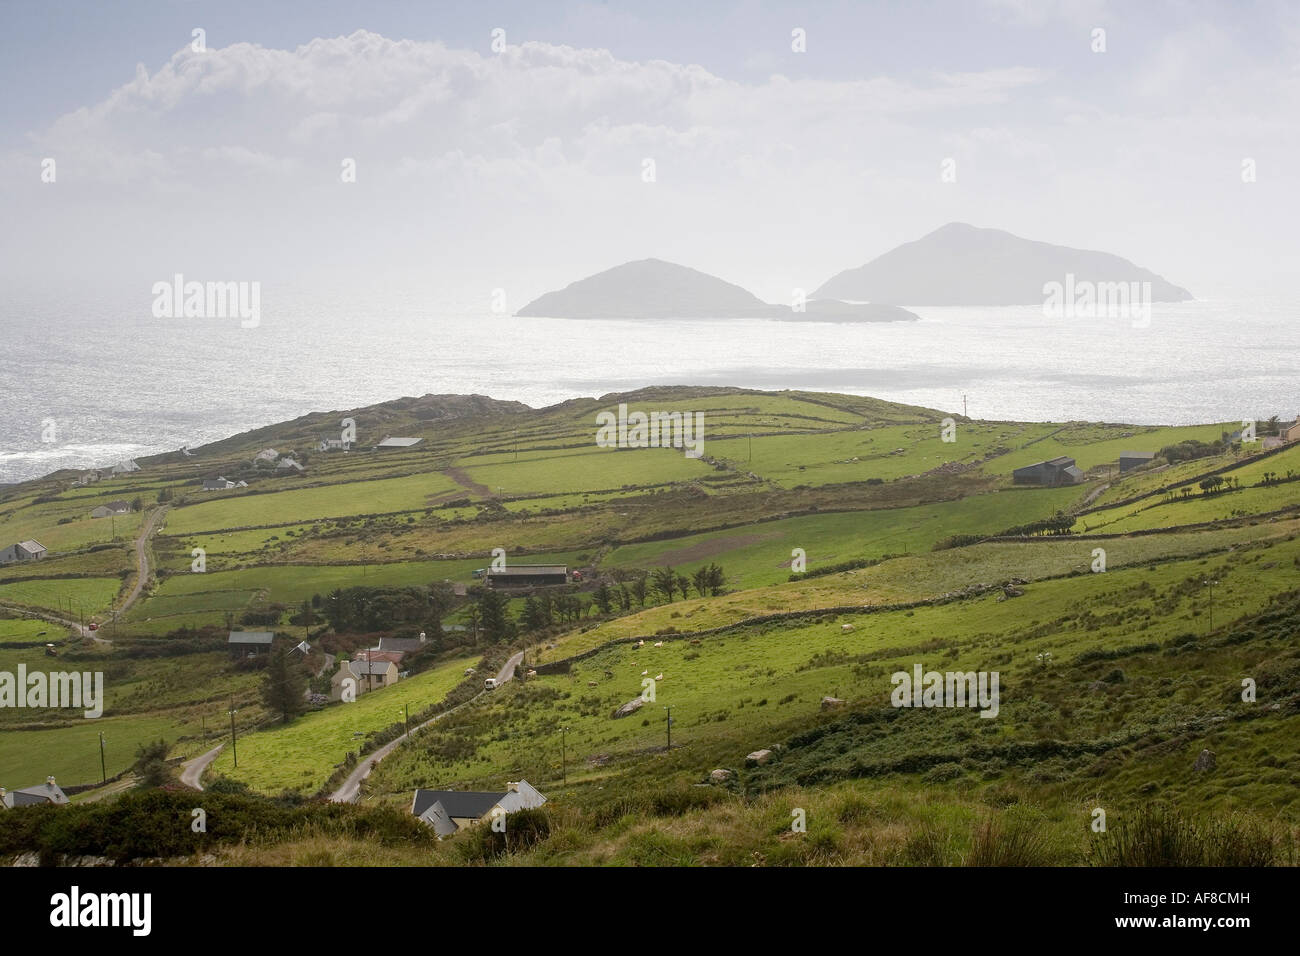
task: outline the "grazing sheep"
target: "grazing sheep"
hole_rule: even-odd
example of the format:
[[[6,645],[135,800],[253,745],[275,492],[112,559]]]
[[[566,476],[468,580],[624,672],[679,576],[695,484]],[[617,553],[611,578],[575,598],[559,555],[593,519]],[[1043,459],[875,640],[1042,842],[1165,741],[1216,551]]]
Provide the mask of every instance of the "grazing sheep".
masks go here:
[[[663,641],[657,641],[659,642],[655,642],[654,647],[662,647],[664,643]]]
[[[614,675],[610,670],[606,669],[604,672],[604,676],[608,679],[612,679]]]
[[[854,625],[846,623],[841,625],[841,630],[843,633],[852,632],[854,629]]]
[[[645,676],[648,675],[648,669],[644,670],[643,669],[641,676]]]
[[[664,675],[662,672],[656,676],[655,679],[656,682],[664,680]]]

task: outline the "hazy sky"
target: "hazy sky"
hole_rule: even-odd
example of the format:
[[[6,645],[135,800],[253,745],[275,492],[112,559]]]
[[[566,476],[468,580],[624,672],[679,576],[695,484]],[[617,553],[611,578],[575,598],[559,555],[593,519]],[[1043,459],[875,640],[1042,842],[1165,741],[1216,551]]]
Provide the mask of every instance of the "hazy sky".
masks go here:
[[[1293,292],[1299,253],[1300,5],[1289,3],[1104,2],[658,3],[198,2],[6,3],[0,22],[0,279],[30,283],[148,283],[171,276],[362,288],[477,299],[504,287],[512,310],[542,292],[625,260],[656,255],[716,274],[775,302],[954,219],[1125,256],[1202,296]],[[954,159],[957,182],[941,183],[941,163]],[[56,182],[41,182],[43,159],[55,159]],[[356,160],[356,183],[340,181],[344,160]],[[794,29],[806,30],[806,53],[791,50]],[[206,51],[191,49],[193,29],[206,30]],[[1254,160],[1257,182],[1241,181],[1245,159]],[[1095,28],[1105,29],[1105,52],[1093,52]],[[495,28],[505,30],[505,51],[491,49]],[[643,181],[648,158],[657,181]]]

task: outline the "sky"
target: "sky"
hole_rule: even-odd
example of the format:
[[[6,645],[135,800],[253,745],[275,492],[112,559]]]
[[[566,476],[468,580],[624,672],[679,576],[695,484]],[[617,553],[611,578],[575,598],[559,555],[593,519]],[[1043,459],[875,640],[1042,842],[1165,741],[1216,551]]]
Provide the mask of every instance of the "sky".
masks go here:
[[[1203,297],[1292,294],[1299,252],[1300,4],[1277,2],[860,2],[856,3],[658,2],[455,3],[403,2],[1,2],[0,22],[0,280],[27,288],[145,286],[180,272],[188,279],[261,281],[265,285],[482,302],[503,289],[511,311],[544,292],[627,260],[654,257],[691,265],[777,302],[954,220],[1007,230],[1028,238],[1120,254]]]

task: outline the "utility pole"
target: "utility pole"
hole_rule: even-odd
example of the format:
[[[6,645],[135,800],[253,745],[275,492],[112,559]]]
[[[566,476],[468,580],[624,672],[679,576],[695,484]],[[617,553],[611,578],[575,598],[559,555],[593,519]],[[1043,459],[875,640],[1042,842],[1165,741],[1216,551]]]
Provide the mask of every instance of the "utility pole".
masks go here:
[[[235,715],[236,711],[234,707],[233,694],[231,696],[230,712],[232,747],[232,753],[234,760],[234,765],[237,769],[237,757],[236,734]]]
[[[671,728],[672,724],[671,711],[671,706],[666,707],[667,715],[666,727],[667,731],[667,750],[671,751]]]
[[[105,742],[103,733],[99,732],[99,739],[101,755],[101,774],[102,782],[106,784],[106,767],[104,746]]]
[[[967,408],[967,397],[965,393],[963,393],[963,417],[968,419]]]
[[[567,787],[567,727],[561,729],[562,737],[562,763],[563,785]]]
[[[748,436],[748,462],[752,462],[752,432]]]
[[[1214,628],[1214,593],[1213,588],[1218,582],[1215,580],[1207,580],[1203,581],[1209,590],[1209,628],[1212,632]]]

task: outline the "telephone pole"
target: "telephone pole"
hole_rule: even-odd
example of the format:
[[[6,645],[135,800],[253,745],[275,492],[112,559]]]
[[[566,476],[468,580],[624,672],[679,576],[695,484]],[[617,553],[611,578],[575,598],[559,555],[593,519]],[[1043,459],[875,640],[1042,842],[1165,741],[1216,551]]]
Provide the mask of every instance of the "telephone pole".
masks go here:
[[[666,706],[667,716],[666,726],[667,732],[667,750],[671,751],[671,728],[672,724],[671,711],[671,706]]]
[[[238,767],[237,760],[236,731],[235,718],[236,711],[234,706],[233,693],[231,697],[230,712],[232,747],[232,754],[234,761],[234,767]]]
[[[99,739],[101,755],[101,774],[102,782],[106,784],[106,768],[104,746],[104,736],[101,731],[99,734]]]
[[[562,737],[562,763],[563,785],[567,787],[567,727],[561,729]]]

